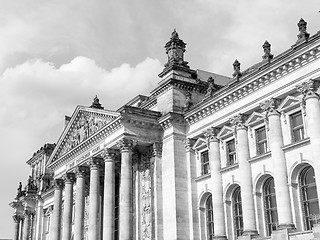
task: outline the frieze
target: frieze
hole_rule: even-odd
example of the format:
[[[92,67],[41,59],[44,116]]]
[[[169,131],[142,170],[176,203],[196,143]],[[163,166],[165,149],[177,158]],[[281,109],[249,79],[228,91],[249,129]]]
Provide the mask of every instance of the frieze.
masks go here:
[[[320,46],[315,46],[306,52],[295,57],[289,61],[275,68],[270,69],[272,65],[276,64],[279,61],[278,58],[274,58],[272,64],[263,65],[255,71],[251,73],[242,76],[241,86],[232,90],[230,86],[233,82],[228,86],[224,87],[226,91],[219,91],[220,97],[217,93],[216,98],[212,98],[212,101],[206,105],[201,105],[188,113],[185,118],[188,124],[191,125],[212,114],[217,111],[246,96],[280,78],[281,78],[291,72],[298,69],[307,64],[319,58],[320,54]],[[251,79],[257,74],[261,73],[262,67],[265,67],[265,72],[261,75],[249,82],[245,83],[246,79]],[[284,54],[279,56],[279,59],[283,58]],[[228,91],[226,95],[225,93]]]

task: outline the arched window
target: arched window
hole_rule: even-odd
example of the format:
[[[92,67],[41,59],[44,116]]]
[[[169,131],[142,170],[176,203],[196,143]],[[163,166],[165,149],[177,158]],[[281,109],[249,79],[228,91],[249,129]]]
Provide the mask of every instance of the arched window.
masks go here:
[[[307,230],[311,230],[313,225],[319,217],[319,213],[318,198],[317,194],[315,178],[314,169],[310,166],[308,166],[301,171],[300,180],[300,186],[302,201],[302,206],[305,226]]]
[[[265,182],[263,187],[264,203],[265,215],[267,232],[267,236],[271,236],[272,231],[276,230],[278,222],[276,199],[274,181],[273,177],[269,177]]]
[[[241,236],[243,232],[243,222],[242,209],[241,194],[240,187],[238,187],[234,190],[232,198],[233,210],[234,225],[235,233],[236,237]]]
[[[209,240],[213,240],[214,234],[214,227],[213,210],[212,195],[211,195],[207,198],[206,205],[206,217],[207,235],[207,239]]]

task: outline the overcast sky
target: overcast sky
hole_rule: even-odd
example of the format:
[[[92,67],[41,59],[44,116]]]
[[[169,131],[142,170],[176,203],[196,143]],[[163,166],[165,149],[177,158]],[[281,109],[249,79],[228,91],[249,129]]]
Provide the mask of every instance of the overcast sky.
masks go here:
[[[77,105],[89,106],[97,93],[104,108],[114,110],[138,94],[148,94],[150,90],[156,86],[159,80],[157,76],[161,71],[166,60],[164,45],[169,39],[174,27],[187,45],[185,59],[193,69],[201,69],[229,76],[233,73],[232,64],[236,58],[240,61],[242,70],[261,60],[263,54],[262,45],[266,39],[271,43],[272,53],[276,55],[291,47],[296,42],[298,31],[297,24],[301,17],[308,22],[308,32],[313,36],[320,28],[320,7],[319,0],[300,1],[296,0],[247,0],[243,1],[233,0],[226,1],[212,0],[177,0],[173,1],[127,0],[117,1],[89,0],[63,0],[47,1],[25,0],[2,0],[0,11],[0,146],[1,153],[0,196],[0,238],[12,238],[13,232],[12,209],[7,205],[14,199],[19,180],[25,184],[30,170],[25,162],[44,144],[56,142],[61,134],[65,115],[71,116]]]

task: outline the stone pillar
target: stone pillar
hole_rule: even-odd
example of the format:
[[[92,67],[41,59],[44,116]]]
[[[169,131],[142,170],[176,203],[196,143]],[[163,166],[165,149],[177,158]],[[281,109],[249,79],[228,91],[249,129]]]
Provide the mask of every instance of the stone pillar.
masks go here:
[[[29,210],[25,210],[24,213],[23,229],[22,236],[22,240],[29,240],[30,235],[31,231],[31,222],[33,214],[34,213]]]
[[[13,240],[21,240],[19,239],[20,235],[19,237],[20,234],[19,233],[20,225],[21,217],[19,215],[15,214],[14,216],[13,214],[14,226],[14,231]]]
[[[100,225],[99,223],[100,201],[100,170],[102,163],[101,158],[92,157],[89,161],[90,169],[90,181],[89,206],[89,210],[88,231],[89,229],[88,238],[90,240],[98,240],[99,236]]]
[[[209,153],[210,169],[211,174],[212,192],[213,209],[214,215],[213,213],[214,221],[214,234],[216,239],[226,239],[225,218],[224,210],[223,193],[222,176],[220,172],[221,168],[220,149],[219,145],[219,141],[216,137],[219,129],[215,128],[210,128],[204,133],[207,138],[208,144]]]
[[[308,130],[308,134],[310,138],[310,142],[312,151],[313,161],[315,173],[315,176],[320,176],[320,163],[319,159],[320,153],[320,127],[319,123],[320,115],[319,95],[316,91],[319,89],[320,81],[311,79],[297,86],[298,92],[302,93],[305,101],[306,118]],[[316,177],[316,182],[318,197],[320,196],[320,177]],[[320,200],[319,202],[319,209],[320,207]]]
[[[36,222],[36,227],[35,238],[36,240],[40,240],[42,239],[43,227],[43,198],[42,200],[40,196],[38,200],[38,201]]]
[[[251,167],[249,161],[250,155],[249,157],[249,152],[248,137],[247,128],[244,124],[245,120],[245,116],[243,114],[239,114],[230,119],[231,124],[234,125],[237,145],[236,148],[240,174],[241,196],[242,200],[243,220],[243,235],[257,235],[254,204],[253,194],[252,177]]]
[[[71,239],[72,221],[73,199],[73,184],[75,180],[75,174],[73,173],[67,173],[64,175],[65,189],[64,202],[63,221],[63,229],[62,240],[69,240]]]
[[[163,238],[163,213],[162,196],[163,198],[162,189],[162,172],[161,168],[162,148],[162,144],[160,143],[154,143],[153,146],[153,158],[154,156],[153,165],[153,173],[152,177],[153,187],[152,189],[154,198],[154,218],[155,236],[154,234],[155,240],[162,240]]]
[[[119,239],[124,240],[128,240],[132,239],[133,230],[132,211],[132,199],[133,195],[132,190],[132,152],[133,144],[132,140],[123,139],[118,142],[121,154],[121,167],[120,186],[119,221]]]
[[[52,218],[51,222],[50,235],[50,240],[60,240],[61,236],[61,224],[62,196],[62,192],[64,184],[63,179],[55,179],[54,182],[54,206]]]
[[[280,113],[276,111],[279,103],[279,100],[272,98],[260,104],[261,108],[266,111],[267,116],[268,120],[269,138],[269,143],[272,157],[275,186],[276,200],[277,205],[278,221],[278,225],[279,229],[288,228],[294,228],[291,209],[291,203],[290,198],[289,187],[287,177],[287,170],[285,154],[282,148],[284,146],[281,125],[280,117]]]
[[[108,239],[113,240],[114,238],[114,218],[115,196],[115,155],[113,150],[111,149],[106,148],[103,152],[103,157],[105,165],[104,182],[104,191],[103,214],[103,239]]]
[[[85,177],[87,172],[86,167],[82,166],[78,166],[75,171],[76,171],[76,191],[75,212],[74,233],[74,240],[81,240],[83,239],[84,229],[83,230],[84,224],[84,218],[85,198]]]

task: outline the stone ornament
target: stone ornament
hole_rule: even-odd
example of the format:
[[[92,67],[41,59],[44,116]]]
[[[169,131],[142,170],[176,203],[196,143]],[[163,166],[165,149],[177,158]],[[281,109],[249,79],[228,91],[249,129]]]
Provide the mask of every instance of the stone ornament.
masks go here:
[[[102,159],[97,157],[93,157],[89,159],[88,162],[88,163],[90,167],[90,169],[99,169],[102,165]]]
[[[96,96],[98,95],[96,95],[90,107],[90,108],[103,109],[105,108],[103,107],[102,106],[99,101],[99,98]]]
[[[192,95],[190,91],[187,91],[186,94],[186,98],[184,107],[184,111],[185,111],[189,110],[192,105],[193,105],[192,100]]]
[[[217,137],[218,134],[220,130],[219,128],[212,127],[210,128],[209,128],[203,132],[203,133],[206,138],[208,143],[213,142],[217,142],[219,141]]]
[[[135,145],[134,141],[130,139],[122,138],[124,139],[119,140],[117,144],[117,145],[121,152],[124,151],[133,151],[133,149]]]
[[[306,31],[307,29],[307,22],[305,21],[301,18],[298,24],[297,25],[299,29],[300,33],[296,36],[298,37],[297,43],[303,42],[305,41],[307,42],[309,38],[310,34]]]
[[[209,83],[206,95],[204,96],[208,97],[212,97],[214,92],[215,92],[223,87],[223,86],[215,84],[215,79],[211,76],[210,76],[207,81]]]
[[[303,94],[304,99],[306,99],[312,97],[319,97],[319,94],[317,92],[319,88],[320,84],[320,82],[317,80],[311,79],[307,81],[306,81],[301,84],[297,86],[296,87],[297,91],[302,94]]]
[[[31,218],[34,214],[34,212],[30,210],[26,209],[25,209],[23,213],[24,217],[27,218]]]
[[[114,149],[108,148],[104,148],[101,154],[101,156],[104,160],[106,162],[113,162],[115,160],[116,156],[116,150]]]
[[[234,72],[232,76],[238,80],[239,80],[242,75],[241,71],[240,70],[240,62],[236,59],[234,63],[233,64]]]
[[[84,177],[86,176],[88,172],[87,167],[83,166],[77,166],[77,168],[76,166],[74,170],[76,174],[77,179],[79,177]]]
[[[165,67],[166,67],[173,64],[177,64],[185,66],[187,66],[188,62],[184,61],[184,55],[186,43],[184,43],[184,41],[180,39],[178,34],[174,28],[174,31],[172,32],[170,41],[165,44],[166,53],[168,56],[168,61],[165,65]]]
[[[155,142],[152,146],[152,152],[153,156],[161,156],[162,154],[162,143],[158,142]]]
[[[67,173],[63,176],[63,178],[65,183],[68,184],[73,184],[75,181],[75,174],[71,172]]]
[[[54,188],[57,190],[62,190],[64,186],[64,180],[60,178],[56,179],[54,179]]]
[[[271,114],[277,114],[278,116],[279,112],[277,111],[277,107],[278,109],[280,103],[280,99],[273,98],[269,98],[271,99],[265,101],[261,103],[260,104],[260,108],[265,111],[267,116],[269,116]]]
[[[14,223],[18,223],[24,218],[21,216],[16,214],[12,216]]]
[[[268,41],[264,41],[266,42],[262,45],[264,51],[264,55],[262,56],[263,60],[265,60],[269,62],[271,62],[271,61],[273,58],[273,54],[271,54],[271,45]]]
[[[245,122],[247,119],[247,115],[243,114],[240,114],[236,115],[229,119],[230,123],[234,126],[235,130],[235,133],[237,129],[246,129]]]

